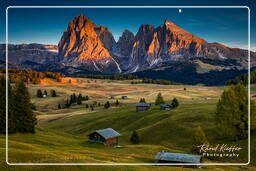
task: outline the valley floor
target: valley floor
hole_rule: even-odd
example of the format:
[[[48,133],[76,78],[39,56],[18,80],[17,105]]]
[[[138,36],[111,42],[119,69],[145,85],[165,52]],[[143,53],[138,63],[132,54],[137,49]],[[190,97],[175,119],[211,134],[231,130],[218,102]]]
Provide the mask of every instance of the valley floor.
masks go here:
[[[32,97],[32,102],[36,105],[38,122],[35,134],[14,134],[9,136],[9,149],[8,151],[10,163],[154,163],[156,153],[162,151],[191,153],[191,142],[195,128],[200,125],[204,130],[209,141],[213,144],[223,143],[232,144],[237,144],[243,148],[239,158],[219,159],[213,160],[205,159],[205,162],[247,162],[247,141],[245,140],[234,142],[227,140],[219,139],[217,131],[215,128],[214,118],[215,106],[221,94],[225,87],[215,87],[175,85],[133,84],[129,81],[95,80],[79,78],[79,79],[70,78],[72,82],[67,81],[62,83],[58,83],[48,79],[44,80],[40,85],[29,85],[29,90]],[[5,146],[5,137],[0,134],[0,170],[104,170],[137,170],[196,170],[198,169],[164,166],[39,166],[8,166],[5,162]],[[122,134],[119,144],[120,148],[114,148],[106,147],[100,144],[87,142],[87,134],[99,129],[108,128],[109,126]],[[58,109],[58,104],[64,105],[67,98],[73,93],[79,93],[90,96],[90,100],[84,101],[82,105],[75,105],[70,108]],[[166,102],[170,103],[172,98],[176,97],[179,101],[180,105],[177,109],[169,110],[160,110],[159,107],[154,105],[155,98],[160,91]],[[204,166],[201,170],[256,170],[256,167],[252,165],[246,166]],[[145,98],[147,102],[152,103],[150,111],[135,113],[135,104],[141,98]],[[50,91],[52,89],[56,90],[58,96],[54,97],[36,98],[36,92],[38,89]],[[136,145],[131,144],[129,140],[133,130],[137,131],[141,140],[140,144]],[[92,104],[96,102],[101,104],[92,111],[84,104]],[[104,109],[103,105],[107,100],[113,105],[108,109]],[[256,149],[252,148],[253,153],[252,163],[256,164],[255,157]],[[118,106],[114,105],[117,99],[120,103]],[[127,99],[122,99],[121,96],[127,96]],[[256,92],[252,87],[252,93]],[[256,144],[254,138],[252,144]],[[114,99],[109,98],[114,95]]]

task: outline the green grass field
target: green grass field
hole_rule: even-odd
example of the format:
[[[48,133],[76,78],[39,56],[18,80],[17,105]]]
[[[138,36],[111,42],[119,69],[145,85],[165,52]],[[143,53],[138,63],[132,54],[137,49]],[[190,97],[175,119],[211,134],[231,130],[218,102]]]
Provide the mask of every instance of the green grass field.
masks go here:
[[[36,105],[38,122],[35,134],[14,134],[9,136],[9,162],[14,163],[117,163],[153,163],[156,153],[160,151],[179,152],[190,153],[191,143],[195,128],[200,125],[204,130],[211,144],[226,143],[239,145],[244,149],[239,153],[241,157],[234,159],[219,159],[213,160],[205,159],[205,162],[247,162],[247,140],[244,140],[235,142],[218,138],[218,131],[215,127],[214,117],[215,107],[224,87],[185,86],[183,85],[163,85],[143,84],[131,85],[129,81],[121,81],[99,80],[88,83],[86,79],[80,79],[79,83],[73,84],[57,85],[53,84],[31,85],[28,87],[32,97],[32,102]],[[2,154],[0,159],[1,163],[0,170],[82,170],[182,170],[197,170],[188,168],[159,166],[48,166],[9,166],[5,164],[5,156]],[[88,142],[86,135],[91,132],[97,129],[107,128],[111,127],[122,134],[119,144],[122,147],[118,148],[106,147],[100,144],[92,143]],[[176,109],[165,111],[159,110],[159,106],[153,104],[150,111],[136,113],[134,104],[141,98],[145,98],[147,102],[153,103],[158,92],[161,92],[166,102],[170,102],[173,97],[179,98],[180,106]],[[73,93],[81,93],[90,97],[90,101],[83,101],[83,104],[74,106],[68,109],[57,109],[58,104],[64,104],[67,97]],[[255,164],[255,154],[253,160],[251,165],[238,167],[232,166],[205,166],[201,170],[256,170]],[[114,103],[117,98],[122,103],[118,106],[113,106],[109,109],[105,109],[101,106],[97,106],[94,111],[85,108],[85,103],[92,104],[94,100],[103,104],[107,101]],[[56,89],[58,97],[37,98],[35,95],[37,89],[47,90],[49,94],[51,89]],[[138,131],[141,141],[140,145],[134,145],[129,142],[130,135],[134,129]],[[0,153],[4,154],[5,137],[1,134],[0,139],[1,148]],[[129,96],[127,100],[119,99],[123,95]],[[255,93],[256,88],[253,85],[251,93]],[[110,95],[114,95],[116,99],[110,99]],[[252,153],[256,154],[256,149],[252,148]],[[252,144],[256,144],[254,138]],[[186,87],[186,92],[182,89]]]

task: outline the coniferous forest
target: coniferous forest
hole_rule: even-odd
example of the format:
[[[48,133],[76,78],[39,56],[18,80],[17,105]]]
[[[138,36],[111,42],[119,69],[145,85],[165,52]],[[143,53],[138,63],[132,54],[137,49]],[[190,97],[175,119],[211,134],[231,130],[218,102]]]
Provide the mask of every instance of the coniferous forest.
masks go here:
[[[16,132],[25,133],[35,133],[35,126],[37,122],[36,117],[34,114],[32,109],[33,105],[30,101],[30,95],[26,86],[23,81],[20,81],[12,85],[8,82],[8,133],[18,133]],[[1,97],[0,104],[0,133],[5,133],[6,131],[6,80],[2,77],[0,80],[0,99]]]

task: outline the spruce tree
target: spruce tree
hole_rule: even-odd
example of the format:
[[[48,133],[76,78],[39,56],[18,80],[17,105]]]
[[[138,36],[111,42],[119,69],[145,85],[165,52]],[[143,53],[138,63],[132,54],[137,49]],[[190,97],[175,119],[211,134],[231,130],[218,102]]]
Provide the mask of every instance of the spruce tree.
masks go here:
[[[130,138],[131,143],[135,144],[139,144],[140,141],[138,133],[135,131],[134,130]]]
[[[165,104],[163,103],[165,103],[163,98],[161,94],[162,93],[158,93],[158,94],[155,101],[155,105]]]
[[[236,84],[238,85],[233,85],[231,86],[223,92],[219,101],[216,107],[215,118],[217,127],[222,136],[231,138],[235,140],[246,138],[247,138],[248,132],[248,94],[247,90],[245,86],[241,84]]]
[[[43,94],[41,90],[39,88],[37,91],[37,96],[38,98],[42,98],[43,96]]]
[[[50,92],[51,97],[56,97],[57,96],[56,91],[52,89]]]
[[[89,108],[89,105],[87,104],[84,106],[87,108]]]
[[[79,92],[79,94],[76,100],[78,105],[81,105],[82,103],[82,96]]]
[[[107,109],[110,107],[110,104],[108,100],[104,105],[104,108]]]
[[[117,106],[120,104],[118,100],[117,99],[115,105],[116,103],[116,107]]]
[[[13,108],[14,108],[15,117],[17,117],[17,121],[16,126],[17,131],[23,133],[29,132],[30,133],[35,133],[35,126],[37,122],[36,118],[31,108],[30,97],[28,90],[24,83],[21,81],[17,83],[16,84],[14,90],[14,104]]]
[[[61,109],[61,105],[59,103],[58,105],[58,109]]]
[[[140,103],[145,103],[146,102],[144,98],[141,98],[140,101]]]
[[[45,90],[44,90],[44,95],[48,96],[47,95],[47,91]]]
[[[203,145],[205,144],[205,145],[209,144],[209,141],[208,141],[202,128],[200,127],[202,126],[198,126],[195,131],[193,139],[193,145],[191,151],[192,149],[192,152],[199,154],[200,152],[200,147],[198,146]]]
[[[178,102],[177,98],[175,98],[173,99],[171,105],[172,103],[172,107],[177,108],[179,106],[179,102]]]

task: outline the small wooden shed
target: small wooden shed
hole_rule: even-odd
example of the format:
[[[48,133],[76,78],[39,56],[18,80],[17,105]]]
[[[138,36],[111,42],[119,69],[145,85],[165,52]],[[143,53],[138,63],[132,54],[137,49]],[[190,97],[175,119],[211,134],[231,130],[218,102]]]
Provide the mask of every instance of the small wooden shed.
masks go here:
[[[92,133],[87,135],[89,139],[89,141],[94,142],[102,143],[107,146],[117,146],[118,144],[118,137],[122,135],[120,134],[116,131],[111,128],[105,128],[107,129],[95,130],[97,131],[93,132]]]
[[[203,157],[200,155],[195,155],[182,153],[178,153],[166,152],[162,151],[164,152],[158,152],[155,157],[155,162],[158,163],[191,163],[195,164],[202,163],[202,161]],[[202,166],[198,165],[184,165],[184,167],[192,167],[199,168]]]
[[[136,112],[148,111],[150,108],[151,104],[150,103],[140,102],[141,103],[136,103]]]
[[[128,97],[126,96],[121,96],[121,99],[128,99]]]

